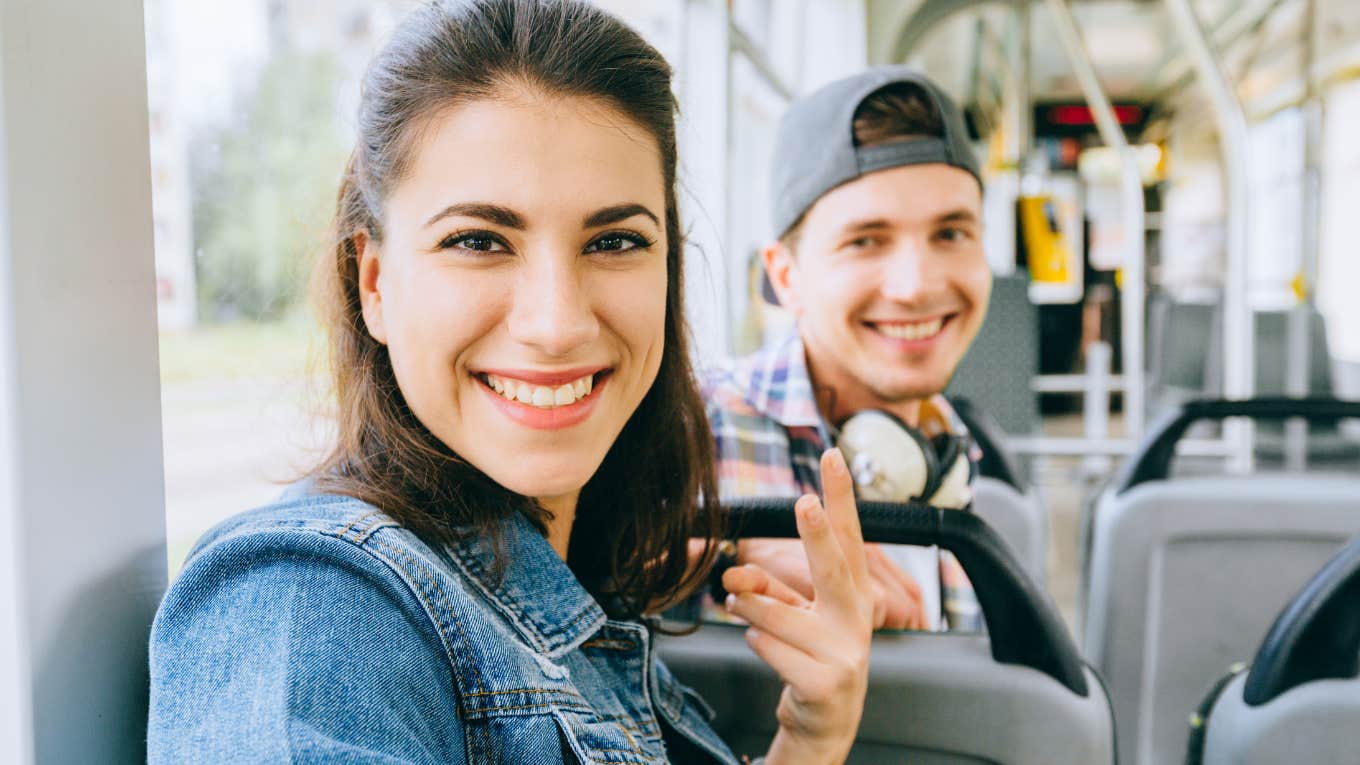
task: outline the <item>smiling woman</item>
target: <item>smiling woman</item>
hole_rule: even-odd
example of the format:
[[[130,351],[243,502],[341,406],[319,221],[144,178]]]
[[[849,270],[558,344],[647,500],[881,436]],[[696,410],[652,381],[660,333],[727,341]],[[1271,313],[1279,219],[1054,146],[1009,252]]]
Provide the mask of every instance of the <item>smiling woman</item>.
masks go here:
[[[719,523],[709,430],[688,360],[675,184],[675,125],[668,64],[632,30],[587,4],[546,0],[479,0],[427,5],[411,16],[370,66],[360,103],[358,140],[340,189],[332,250],[317,268],[317,294],[329,332],[338,417],[336,442],[311,477],[274,504],[227,521],[200,540],[160,608],[152,634],[149,749],[152,762],[612,762],[736,762],[695,701],[651,653],[650,614],[687,593],[705,575]],[[827,506],[806,497],[798,513],[819,598],[775,601],[755,568],[727,578],[736,611],[752,623],[751,644],[788,682],[770,761],[830,762],[845,757],[863,706],[871,608],[865,594],[866,565],[848,474],[840,457],[827,453]],[[697,567],[687,557],[690,538],[705,540]]]

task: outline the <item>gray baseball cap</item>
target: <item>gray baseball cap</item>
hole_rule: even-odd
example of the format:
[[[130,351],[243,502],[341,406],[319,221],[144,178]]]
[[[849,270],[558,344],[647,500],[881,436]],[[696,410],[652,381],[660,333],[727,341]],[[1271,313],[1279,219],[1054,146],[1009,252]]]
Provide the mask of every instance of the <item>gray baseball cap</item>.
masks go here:
[[[969,141],[963,114],[953,101],[921,72],[905,66],[880,66],[832,83],[793,103],[780,121],[773,162],[771,185],[773,229],[782,237],[821,196],[839,186],[871,172],[904,165],[943,163],[968,171],[982,183],[978,162]],[[934,105],[943,125],[942,137],[913,138],[861,147],[855,146],[852,123],[854,114],[867,97],[888,85],[910,83],[920,87]]]

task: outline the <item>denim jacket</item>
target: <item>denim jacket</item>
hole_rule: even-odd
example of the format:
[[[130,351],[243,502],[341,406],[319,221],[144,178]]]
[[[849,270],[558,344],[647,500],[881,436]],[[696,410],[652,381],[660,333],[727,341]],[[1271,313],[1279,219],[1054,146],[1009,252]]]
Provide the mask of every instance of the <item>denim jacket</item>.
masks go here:
[[[151,763],[663,763],[670,758],[735,765],[736,759],[707,723],[711,712],[691,690],[679,684],[653,653],[650,629],[640,623],[611,621],[542,536],[521,516],[503,523],[505,564],[500,579],[492,577],[490,544],[477,537],[438,553],[372,506],[344,497],[309,494],[232,518],[200,539],[160,607],[151,634],[149,752]]]

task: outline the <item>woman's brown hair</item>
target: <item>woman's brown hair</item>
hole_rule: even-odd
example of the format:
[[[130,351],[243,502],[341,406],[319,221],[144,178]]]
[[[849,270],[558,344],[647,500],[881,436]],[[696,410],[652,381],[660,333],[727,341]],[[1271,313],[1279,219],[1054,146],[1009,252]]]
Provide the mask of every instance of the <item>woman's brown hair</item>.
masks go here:
[[[686,553],[690,537],[715,538],[721,521],[713,469],[713,442],[691,368],[683,299],[682,239],[677,216],[675,110],[667,61],[634,31],[601,10],[573,0],[475,0],[431,3],[412,13],[370,65],[361,92],[356,144],[339,191],[333,252],[318,265],[317,296],[329,335],[338,424],[337,443],[314,473],[318,490],[356,497],[377,507],[436,547],[473,533],[496,537],[501,519],[520,512],[543,530],[549,513],[533,499],[511,493],[451,451],[415,418],[399,390],[385,346],[370,337],[361,314],[354,233],[362,231],[381,242],[383,202],[408,171],[422,128],[440,110],[527,87],[551,96],[583,97],[605,102],[647,130],[659,145],[664,181],[668,279],[663,354],[656,379],[580,495],[567,561],[582,583],[616,615],[636,617],[656,603],[674,600],[695,584],[714,556],[709,543],[699,567],[690,567]]]

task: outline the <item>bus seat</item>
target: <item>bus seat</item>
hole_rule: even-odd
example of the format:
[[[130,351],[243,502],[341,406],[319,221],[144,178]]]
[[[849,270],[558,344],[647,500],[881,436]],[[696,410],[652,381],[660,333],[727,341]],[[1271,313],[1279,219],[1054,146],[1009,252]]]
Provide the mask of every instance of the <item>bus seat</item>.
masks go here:
[[[950,401],[982,453],[978,477],[974,484],[973,511],[981,517],[1012,547],[1017,559],[1032,579],[1042,587],[1046,583],[1048,536],[1048,514],[1036,488],[1026,481],[1013,454],[1005,447],[1005,434],[996,421],[965,397],[950,397]]]
[[[1205,688],[1231,664],[1248,659],[1270,622],[1301,584],[1350,537],[1360,531],[1360,476],[1269,474],[1167,478],[1176,443],[1194,421],[1237,416],[1274,419],[1294,415],[1321,422],[1360,414],[1360,403],[1313,399],[1256,399],[1242,402],[1206,401],[1188,403],[1155,427],[1094,510],[1085,606],[1082,610],[1083,642],[1087,657],[1107,681],[1120,735],[1120,762],[1133,764],[1174,762],[1184,754],[1186,717],[1197,705]]]
[[[1360,593],[1360,537],[1355,538],[1330,560],[1300,591],[1278,617],[1258,649],[1249,671],[1235,673],[1212,702],[1192,736],[1187,761],[1216,765],[1260,765],[1283,762],[1343,762],[1355,759],[1355,730],[1360,718]]]
[[[1037,396],[1029,386],[1029,380],[1039,373],[1038,310],[1029,300],[1027,275],[995,276],[984,323],[954,373],[947,388],[949,397],[964,396],[994,416],[1004,433],[1028,435],[1039,430],[1040,421]]]
[[[849,763],[1003,764],[1020,765],[1062,762],[1113,763],[1113,725],[1107,696],[1098,676],[1082,662],[1053,605],[1025,573],[1008,546],[976,514],[912,505],[862,502],[860,512],[866,539],[877,542],[939,546],[954,552],[975,586],[989,634],[885,632],[875,634],[870,663],[870,679],[864,715]],[[658,651],[673,673],[707,700],[715,712],[713,726],[739,754],[764,752],[778,728],[774,713],[783,684],[746,646],[741,625],[705,624],[692,635],[661,638]],[[732,502],[730,528],[734,537],[790,537],[795,535],[791,499]]]
[[[1208,389],[1205,347],[1210,345],[1212,334],[1217,331],[1219,306],[1213,303],[1190,302],[1178,300],[1159,290],[1149,298],[1147,322],[1148,334],[1148,382],[1145,408],[1149,419],[1156,419],[1185,402],[1217,393]]]

